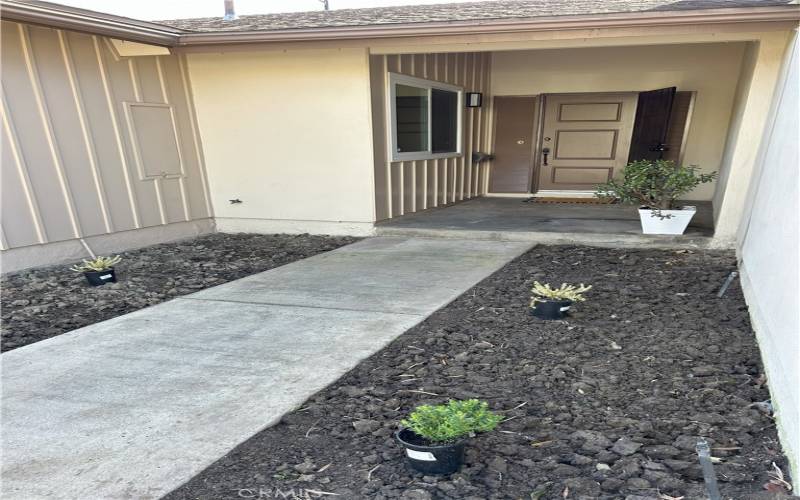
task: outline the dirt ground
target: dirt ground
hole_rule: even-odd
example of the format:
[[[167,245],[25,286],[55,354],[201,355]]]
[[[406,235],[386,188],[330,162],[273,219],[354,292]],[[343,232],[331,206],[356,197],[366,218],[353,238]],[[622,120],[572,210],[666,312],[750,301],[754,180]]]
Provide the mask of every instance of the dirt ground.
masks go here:
[[[720,300],[715,293],[736,265],[731,253],[555,247],[536,247],[487,279],[365,361],[273,427],[258,433],[166,498],[171,499],[288,498],[521,499],[707,499],[695,450],[699,437],[707,439],[717,460],[715,467],[724,498],[740,500],[762,492],[773,462],[787,471],[772,418],[755,404],[769,398],[747,310],[737,281]],[[441,477],[424,476],[407,469],[402,450],[391,437],[399,422],[415,405],[475,397],[483,399],[506,418],[496,431],[478,436],[468,443],[467,464],[457,474]],[[565,321],[543,322],[527,314],[532,281],[593,284],[593,288]],[[270,387],[252,397],[270,398]]]
[[[2,276],[0,280],[2,307],[2,340],[0,350],[7,351],[173,298],[276,267],[354,242],[356,238],[297,235],[215,234],[189,240],[153,246],[120,254],[124,260],[116,267],[119,283],[90,287],[82,274],[69,270],[70,264],[34,269]]]

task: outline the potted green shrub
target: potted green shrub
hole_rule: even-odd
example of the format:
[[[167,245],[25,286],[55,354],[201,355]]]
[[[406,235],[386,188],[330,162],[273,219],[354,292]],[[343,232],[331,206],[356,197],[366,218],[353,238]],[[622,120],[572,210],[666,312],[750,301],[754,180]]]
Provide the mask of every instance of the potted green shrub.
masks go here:
[[[493,430],[503,418],[491,412],[487,404],[476,399],[462,400],[450,400],[447,404],[435,405],[420,405],[405,419],[400,422],[405,427],[396,433],[396,439],[405,448],[407,460],[413,469],[428,474],[449,474],[457,471],[463,463],[465,439],[478,433]]]
[[[119,255],[113,257],[106,257],[100,256],[90,260],[84,260],[81,264],[72,266],[70,269],[76,272],[82,272],[91,286],[99,286],[111,282],[117,282],[116,278],[114,266],[122,260]]]
[[[696,212],[696,206],[676,206],[676,200],[688,193],[700,184],[710,182],[716,177],[716,171],[709,174],[698,174],[698,166],[680,166],[669,160],[640,160],[629,164],[624,168],[621,180],[612,180],[596,187],[596,196],[603,198],[617,198],[626,203],[640,205],[639,214],[644,234],[663,234],[678,235],[683,233]]]
[[[582,284],[577,286],[564,283],[558,288],[553,288],[548,284],[543,284],[537,281],[534,281],[530,306],[530,313],[534,316],[541,319],[552,320],[561,319],[565,313],[569,310],[573,303],[585,301],[583,294],[592,288],[592,285],[586,286]]]

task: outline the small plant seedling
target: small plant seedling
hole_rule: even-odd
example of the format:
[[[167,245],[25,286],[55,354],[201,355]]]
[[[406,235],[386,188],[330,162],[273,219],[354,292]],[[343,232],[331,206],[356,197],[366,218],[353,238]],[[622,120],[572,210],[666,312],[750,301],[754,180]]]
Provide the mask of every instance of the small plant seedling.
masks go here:
[[[592,285],[586,286],[582,283],[577,286],[564,283],[558,288],[553,288],[548,284],[543,284],[535,280],[532,290],[533,296],[531,302],[531,307],[534,307],[537,302],[541,302],[546,300],[561,301],[568,300],[574,302],[581,302],[586,300],[583,294],[591,289]]]
[[[76,272],[100,272],[108,270],[121,261],[121,257],[118,255],[113,257],[107,257],[99,256],[92,260],[83,260],[82,264],[72,266],[70,269]]]
[[[450,400],[447,404],[435,405],[421,405],[412,412],[407,419],[402,420],[401,424],[420,436],[433,443],[451,443],[462,437],[493,430],[503,418],[491,412],[488,408],[488,404],[475,399],[461,400]]]

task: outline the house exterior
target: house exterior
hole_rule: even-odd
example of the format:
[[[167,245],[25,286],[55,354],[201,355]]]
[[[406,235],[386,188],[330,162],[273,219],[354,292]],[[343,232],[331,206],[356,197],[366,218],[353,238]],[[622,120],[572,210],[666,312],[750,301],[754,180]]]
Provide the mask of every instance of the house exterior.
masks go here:
[[[711,203],[714,215],[713,246],[739,251],[743,282],[764,354],[786,446],[796,468],[800,460],[800,403],[798,291],[798,221],[798,190],[797,32],[800,4],[787,0],[607,0],[595,2],[521,0],[255,16],[145,22],[43,2],[2,0],[2,247],[4,272],[84,257],[84,244],[101,254],[215,231],[371,235],[377,222],[485,196],[586,196],[596,184],[616,175],[632,155],[662,148],[666,157],[719,175],[715,182],[699,186],[688,199]],[[661,123],[661,141],[648,136]]]

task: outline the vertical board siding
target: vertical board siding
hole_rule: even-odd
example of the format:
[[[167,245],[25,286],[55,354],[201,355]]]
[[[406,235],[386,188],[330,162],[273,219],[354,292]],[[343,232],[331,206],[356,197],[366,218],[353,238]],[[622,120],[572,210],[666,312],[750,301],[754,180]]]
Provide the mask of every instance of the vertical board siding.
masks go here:
[[[35,63],[48,125],[64,184],[64,197],[70,199],[74,216],[77,221],[76,232],[82,234],[100,234],[108,231],[105,223],[103,204],[96,191],[96,179],[91,167],[92,159],[86,147],[86,142],[82,132],[80,109],[75,102],[75,96],[72,91],[71,76],[63,55],[63,49],[59,35],[55,30],[43,28],[29,27],[31,52],[35,57]]]
[[[383,133],[384,129],[382,125],[386,119],[386,105],[383,91],[375,91],[385,87],[386,70],[385,66],[386,60],[385,56],[380,56],[371,55],[369,64],[370,73],[372,123],[373,160],[376,167],[374,172],[375,192],[375,210],[376,220],[383,220],[391,217],[391,195],[389,187],[390,180],[385,161],[386,155],[386,138]]]
[[[114,231],[109,211],[107,198],[103,188],[102,175],[98,167],[98,162],[95,144],[87,120],[87,113],[79,90],[76,70],[71,51],[65,32],[59,30],[58,35],[61,52],[68,75],[70,89],[76,110],[89,167],[94,185],[105,231],[109,233]]]
[[[484,114],[484,120],[485,126],[483,147],[482,151],[487,152],[493,148],[492,139],[494,135],[493,126],[494,126],[493,113],[493,99],[489,99],[486,103]],[[482,59],[484,66],[481,79],[481,87],[487,96],[491,96],[492,92],[490,83],[491,67],[492,61],[490,57],[486,57]],[[488,192],[490,173],[492,165],[491,162],[486,162],[484,170],[485,170],[483,190],[484,193]]]
[[[200,146],[195,126],[191,98],[178,56],[117,57],[103,37],[2,21],[2,42],[2,199],[0,228],[5,248],[14,248],[202,218],[211,216]],[[143,178],[140,174],[125,112],[125,101],[168,104],[172,109],[184,171],[184,176],[167,178]]]
[[[139,227],[157,226],[162,224],[161,205],[157,188],[154,181],[142,181],[137,164],[132,138],[133,131],[127,118],[125,110],[125,102],[142,102],[140,80],[136,65],[132,58],[122,58],[116,59],[111,51],[107,50],[107,44],[102,45],[102,62],[107,71],[110,93],[122,136],[122,148],[127,161],[131,190],[138,210]]]
[[[485,194],[485,168],[473,165],[471,155],[472,151],[487,151],[489,144],[488,113],[491,100],[488,94],[489,70],[489,53],[433,53],[371,56],[370,60],[373,124],[373,140],[375,145],[376,213],[377,221],[435,207],[450,204]],[[480,92],[484,93],[482,109],[463,108],[462,142],[464,155],[459,157],[399,162],[388,161],[388,136],[390,129],[387,120],[387,72],[394,72],[460,86],[467,92]]]
[[[37,100],[30,78],[19,29],[15,24],[4,24],[0,31],[3,68],[2,79],[5,120],[9,121],[10,139],[18,144],[18,152],[41,218],[45,241],[74,238],[67,205],[57,181],[57,175],[47,143],[46,130],[43,126],[37,107]],[[16,207],[7,207],[3,199],[3,213],[14,211]],[[7,233],[11,234],[14,230],[8,229]]]
[[[4,234],[6,248],[13,246],[25,246],[44,242],[46,237],[43,232],[43,227],[38,208],[27,172],[19,153],[19,146],[14,133],[10,128],[3,95],[2,119],[3,125],[2,141],[0,148],[2,167],[0,171],[0,195],[3,202],[18,209],[13,211],[4,210],[0,211],[0,227],[8,227]],[[14,224],[7,224],[13,220]]]
[[[168,76],[172,71],[173,77],[167,77],[167,86],[178,85],[177,90],[173,93],[177,107],[178,119],[180,123],[187,122],[188,126],[180,127],[188,136],[179,138],[181,146],[189,147],[192,151],[185,158],[192,158],[186,166],[188,174],[186,179],[188,187],[191,193],[202,193],[203,203],[194,203],[189,206],[194,209],[190,214],[190,218],[196,218],[211,217],[213,212],[211,206],[210,192],[204,162],[197,121],[194,111],[193,99],[189,82],[188,72],[185,62],[185,54],[177,58],[166,58],[166,69]]]

